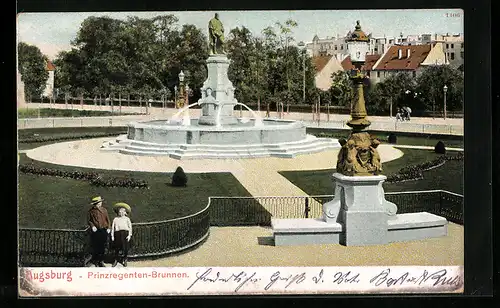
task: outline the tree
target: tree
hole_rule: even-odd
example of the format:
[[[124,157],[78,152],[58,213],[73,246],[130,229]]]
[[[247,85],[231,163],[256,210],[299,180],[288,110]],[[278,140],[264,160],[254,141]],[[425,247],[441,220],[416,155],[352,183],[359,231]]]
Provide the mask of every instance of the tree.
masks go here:
[[[25,95],[31,99],[33,97],[40,97],[44,90],[49,75],[46,67],[47,57],[35,46],[29,45],[21,41],[18,45],[18,60],[19,70],[25,89]]]
[[[431,66],[424,68],[422,72],[417,79],[417,92],[420,93],[420,99],[422,103],[427,110],[433,110],[433,106],[437,110],[443,110],[444,106],[444,93],[443,88],[445,84],[448,88],[446,96],[447,100],[447,110],[455,111],[462,110],[463,106],[464,85],[463,72],[446,65],[442,65],[438,66]]]
[[[348,72],[344,71],[337,71],[332,74],[332,85],[329,91],[332,103],[339,106],[347,106],[352,107],[352,100],[354,96],[353,84],[349,76]]]

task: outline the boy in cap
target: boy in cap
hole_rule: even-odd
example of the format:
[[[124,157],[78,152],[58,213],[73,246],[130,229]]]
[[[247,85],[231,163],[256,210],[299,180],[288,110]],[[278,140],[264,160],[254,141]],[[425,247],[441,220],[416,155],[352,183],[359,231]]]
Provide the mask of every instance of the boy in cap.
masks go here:
[[[105,267],[104,262],[104,256],[106,243],[108,235],[110,232],[110,223],[109,216],[107,211],[102,205],[104,200],[100,196],[93,198],[91,204],[93,205],[88,212],[88,223],[91,229],[92,262],[99,267]]]
[[[112,266],[115,267],[120,259],[120,250],[122,253],[121,258],[121,262],[124,267],[128,266],[127,265],[127,260],[129,247],[129,243],[132,236],[132,225],[131,221],[127,215],[129,215],[131,211],[130,206],[124,202],[117,203],[113,206],[115,212],[118,216],[113,219],[112,227],[111,238],[115,252],[115,259]]]

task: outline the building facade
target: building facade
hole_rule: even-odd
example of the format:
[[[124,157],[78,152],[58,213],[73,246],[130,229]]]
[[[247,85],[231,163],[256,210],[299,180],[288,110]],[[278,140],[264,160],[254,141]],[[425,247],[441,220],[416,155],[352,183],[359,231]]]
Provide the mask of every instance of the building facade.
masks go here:
[[[47,70],[49,74],[48,78],[46,82],[46,86],[44,90],[43,95],[45,97],[52,97],[54,93],[54,80],[55,68],[54,64],[50,61],[48,60],[46,63],[46,70]]]
[[[425,66],[436,65],[448,65],[442,43],[433,43],[431,44],[407,45],[397,45],[390,47],[388,51],[383,55],[370,67],[371,71],[367,71],[366,74],[370,79],[372,83],[380,82],[389,76],[401,72],[408,72],[415,78],[419,76],[422,70]]]

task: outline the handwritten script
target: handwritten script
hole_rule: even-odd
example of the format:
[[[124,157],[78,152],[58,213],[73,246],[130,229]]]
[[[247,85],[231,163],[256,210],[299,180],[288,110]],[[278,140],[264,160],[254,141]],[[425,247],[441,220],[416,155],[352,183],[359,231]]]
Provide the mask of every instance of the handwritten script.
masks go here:
[[[434,268],[430,269],[420,268],[413,270],[409,267],[401,268],[383,268],[377,267],[372,269],[360,268],[350,268],[346,270],[337,270],[341,268],[282,268],[274,270],[270,268],[256,268],[241,268],[244,270],[231,271],[232,268],[222,268],[218,269],[208,268],[198,271],[186,290],[189,291],[193,290],[217,289],[234,292],[241,292],[245,291],[258,292],[274,291],[278,292],[327,290],[338,291],[365,289],[374,290],[404,289],[427,290],[444,290],[457,289],[463,286],[463,278],[461,273],[443,268]]]

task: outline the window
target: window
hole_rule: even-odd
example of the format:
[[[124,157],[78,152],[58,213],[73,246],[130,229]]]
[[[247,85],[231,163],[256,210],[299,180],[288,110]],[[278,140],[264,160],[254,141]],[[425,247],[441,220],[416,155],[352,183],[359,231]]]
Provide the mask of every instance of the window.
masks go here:
[[[380,71],[377,71],[377,77],[380,78]]]
[[[389,44],[392,44],[393,42],[393,40],[389,40]]]
[[[446,49],[449,49],[449,44],[446,44]]]
[[[463,60],[464,58],[464,51],[461,51],[460,54],[460,56]]]
[[[338,46],[336,44],[334,48],[336,50],[338,50]]]
[[[455,59],[455,54],[453,51],[450,55],[450,59],[453,60]]]
[[[454,49],[454,44],[451,44],[451,48]]]
[[[374,50],[376,52],[378,52],[378,48],[376,46]]]
[[[463,50],[464,46],[464,43],[461,43],[461,47]]]
[[[341,50],[343,50],[343,45],[341,45]]]

